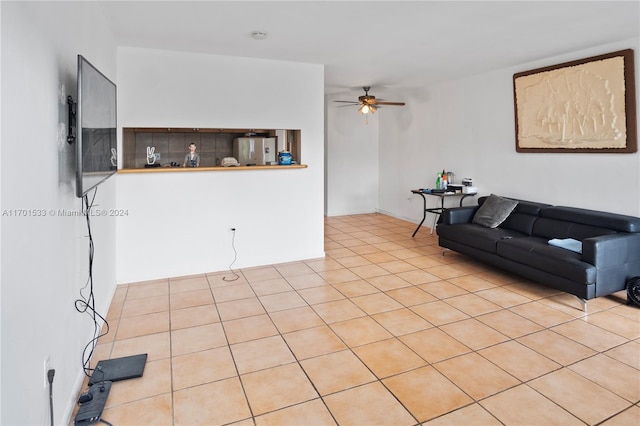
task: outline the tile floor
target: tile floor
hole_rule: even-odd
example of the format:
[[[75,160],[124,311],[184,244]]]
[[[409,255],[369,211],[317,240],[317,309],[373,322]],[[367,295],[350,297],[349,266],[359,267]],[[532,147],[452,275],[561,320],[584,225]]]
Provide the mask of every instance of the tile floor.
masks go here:
[[[149,353],[143,378],[114,382],[102,417],[115,425],[333,425],[522,425],[571,424],[640,425],[640,309],[625,305],[625,292],[589,301],[589,314],[584,316],[575,298],[491,268],[448,250],[444,256],[426,227],[411,239],[415,224],[378,214],[326,218],[326,258],[240,270],[237,281],[229,271],[129,284],[119,286],[107,316],[112,331],[97,346],[94,359],[114,358],[139,353]]]

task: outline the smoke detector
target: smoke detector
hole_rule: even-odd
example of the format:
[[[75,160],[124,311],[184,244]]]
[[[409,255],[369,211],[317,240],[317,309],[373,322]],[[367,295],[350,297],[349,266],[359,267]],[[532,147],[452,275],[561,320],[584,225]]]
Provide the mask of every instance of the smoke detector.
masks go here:
[[[259,31],[252,31],[251,33],[251,37],[255,40],[263,40],[267,38],[267,33]]]

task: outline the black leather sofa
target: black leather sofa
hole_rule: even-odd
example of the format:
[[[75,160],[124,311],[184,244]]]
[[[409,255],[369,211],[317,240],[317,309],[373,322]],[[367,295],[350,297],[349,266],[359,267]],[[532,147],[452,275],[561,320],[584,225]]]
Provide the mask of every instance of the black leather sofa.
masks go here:
[[[445,209],[436,228],[440,246],[456,251],[537,282],[577,296],[582,303],[583,310],[587,312],[587,300],[624,290],[628,279],[640,275],[640,218],[612,213],[519,200],[515,208],[501,224],[493,229],[473,223],[474,214],[489,197],[480,197],[476,206]],[[581,253],[550,245],[548,240],[569,238],[581,241],[582,245]]]

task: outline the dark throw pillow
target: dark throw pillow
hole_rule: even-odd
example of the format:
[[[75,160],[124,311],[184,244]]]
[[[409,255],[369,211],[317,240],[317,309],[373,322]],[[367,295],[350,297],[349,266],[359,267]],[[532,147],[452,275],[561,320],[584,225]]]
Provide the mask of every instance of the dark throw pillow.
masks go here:
[[[480,207],[473,217],[472,222],[488,228],[494,228],[500,225],[511,213],[514,210],[518,203],[517,201],[508,199],[492,194],[491,194]]]

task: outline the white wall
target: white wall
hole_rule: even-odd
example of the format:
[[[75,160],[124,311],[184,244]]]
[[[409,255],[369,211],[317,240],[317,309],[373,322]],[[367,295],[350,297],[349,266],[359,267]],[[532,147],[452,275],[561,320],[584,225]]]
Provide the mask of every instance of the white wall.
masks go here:
[[[58,214],[58,210],[79,211],[82,202],[74,195],[74,147],[66,143],[67,106],[66,95],[76,96],[76,56],[81,52],[110,78],[115,78],[116,64],[115,44],[96,3],[30,2],[1,2],[1,84],[2,88],[1,131],[1,282],[2,289],[1,312],[1,424],[49,424],[49,397],[45,381],[44,361],[49,357],[55,372],[53,389],[54,413],[57,424],[68,422],[83,377],[81,361],[83,349],[93,334],[92,319],[75,311],[74,302],[88,277],[88,245],[86,225],[83,217],[65,217]],[[115,222],[107,218],[93,218],[92,225],[95,248],[94,278],[96,305],[99,312],[105,313],[115,288]],[[115,183],[113,178],[99,190],[96,200],[103,208],[115,207]]]
[[[640,154],[559,154],[516,153],[515,148],[512,76],[517,72],[629,48],[635,51],[636,82],[640,81],[638,61],[639,40],[631,39],[522,65],[456,81],[449,81],[412,91],[398,92],[395,97],[407,102],[406,108],[386,109],[380,115],[380,182],[379,207],[382,212],[417,222],[422,218],[422,199],[418,196],[409,196],[409,189],[434,186],[437,172],[445,168],[454,172],[457,178],[471,177],[479,188],[479,196],[492,193],[546,203],[602,210],[640,216]],[[429,206],[435,206],[438,200],[434,197]],[[429,220],[424,225],[432,225]]]
[[[119,127],[258,128],[301,129],[302,162],[308,165],[307,169],[250,170],[139,174],[119,174],[117,178],[118,206],[130,214],[117,221],[118,249],[117,258],[119,283],[226,270],[234,259],[230,227],[236,227],[235,246],[238,256],[233,268],[248,267],[324,256],[323,238],[324,120],[323,110],[324,75],[323,66],[316,65],[122,47],[118,52]]]
[[[356,99],[360,94],[328,95],[326,101],[326,111],[327,133],[326,148],[328,159],[326,173],[326,198],[325,213],[329,216],[333,216],[374,212],[378,210],[379,160],[378,117],[381,113],[371,114],[366,117],[358,113],[356,107],[333,102],[337,100],[347,100]]]

